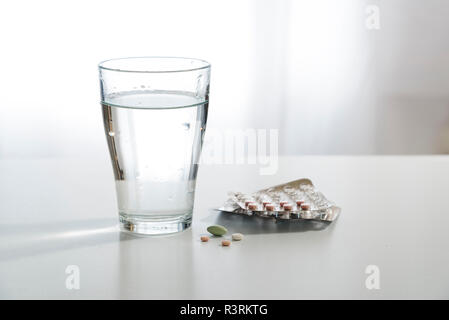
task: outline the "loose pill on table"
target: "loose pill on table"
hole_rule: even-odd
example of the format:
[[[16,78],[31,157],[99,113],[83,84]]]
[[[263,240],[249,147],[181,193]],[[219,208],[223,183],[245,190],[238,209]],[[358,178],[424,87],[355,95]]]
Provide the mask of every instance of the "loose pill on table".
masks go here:
[[[201,238],[200,238],[202,242],[208,242],[209,241],[209,237],[207,236],[201,236]]]
[[[243,234],[239,233],[236,233],[232,234],[232,240],[235,241],[239,241],[243,239]]]
[[[222,246],[230,246],[231,242],[230,240],[223,240],[222,242]]]
[[[220,225],[211,225],[213,226],[209,226],[207,229],[208,232],[216,236],[221,236],[227,233],[227,229],[224,227]]]

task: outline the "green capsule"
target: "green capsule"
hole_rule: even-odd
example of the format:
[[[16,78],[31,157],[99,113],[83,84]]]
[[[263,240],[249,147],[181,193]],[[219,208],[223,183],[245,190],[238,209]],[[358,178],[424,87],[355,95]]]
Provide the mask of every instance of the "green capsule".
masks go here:
[[[213,226],[209,226],[207,229],[208,232],[216,236],[222,236],[227,233],[227,229],[224,227],[220,225],[211,225]]]

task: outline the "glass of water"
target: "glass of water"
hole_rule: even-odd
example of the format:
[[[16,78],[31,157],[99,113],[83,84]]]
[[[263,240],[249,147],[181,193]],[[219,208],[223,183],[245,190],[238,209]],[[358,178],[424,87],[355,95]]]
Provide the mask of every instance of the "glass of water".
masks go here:
[[[165,234],[178,232],[188,228],[191,224],[198,164],[207,121],[210,77],[210,64],[205,61],[196,59],[168,57],[138,57],[107,60],[99,64],[103,120],[107,140],[115,177],[121,230],[143,234]]]

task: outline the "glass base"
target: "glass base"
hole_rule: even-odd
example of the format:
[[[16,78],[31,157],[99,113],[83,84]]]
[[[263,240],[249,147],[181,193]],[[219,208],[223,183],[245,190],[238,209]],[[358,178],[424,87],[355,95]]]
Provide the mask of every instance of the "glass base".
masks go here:
[[[142,235],[161,235],[178,233],[187,229],[191,226],[191,220],[192,222],[191,214],[187,215],[180,216],[179,218],[171,219],[160,219],[148,218],[146,219],[141,217],[137,218],[132,218],[128,215],[120,214],[120,229],[125,232]]]

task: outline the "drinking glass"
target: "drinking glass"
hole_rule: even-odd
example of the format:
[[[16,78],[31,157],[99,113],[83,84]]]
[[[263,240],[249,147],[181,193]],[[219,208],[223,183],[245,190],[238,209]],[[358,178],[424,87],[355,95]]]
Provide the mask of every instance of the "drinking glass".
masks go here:
[[[206,127],[209,97],[210,64],[205,61],[197,59],[170,57],[138,57],[107,60],[99,64],[103,121],[115,178],[121,230],[142,234],[164,234],[182,231],[191,225],[198,164]]]

